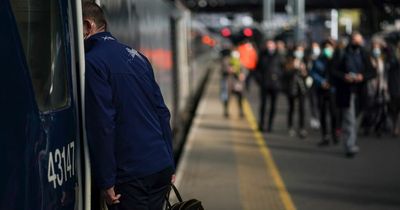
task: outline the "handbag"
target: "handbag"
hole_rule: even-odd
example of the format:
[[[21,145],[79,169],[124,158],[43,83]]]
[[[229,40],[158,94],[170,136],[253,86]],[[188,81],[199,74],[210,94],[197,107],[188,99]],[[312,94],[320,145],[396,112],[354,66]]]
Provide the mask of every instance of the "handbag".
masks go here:
[[[166,210],[204,210],[204,209],[200,201],[196,199],[190,199],[184,202],[181,196],[176,187],[175,187],[172,183],[171,188],[167,194],[165,199],[166,201]],[[173,190],[178,200],[178,202],[173,204],[170,203],[169,198],[170,192]]]

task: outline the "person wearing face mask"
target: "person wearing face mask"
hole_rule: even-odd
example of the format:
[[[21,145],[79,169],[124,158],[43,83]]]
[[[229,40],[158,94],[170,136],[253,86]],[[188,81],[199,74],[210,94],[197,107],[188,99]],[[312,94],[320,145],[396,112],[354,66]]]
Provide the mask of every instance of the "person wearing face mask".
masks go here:
[[[300,138],[304,138],[307,136],[307,132],[305,129],[305,97],[307,89],[306,87],[305,80],[308,74],[304,60],[304,46],[299,45],[294,48],[292,54],[288,58],[286,62],[284,76],[284,90],[287,96],[289,105],[288,114],[288,121],[289,135],[294,136],[298,133]],[[298,104],[298,132],[293,128],[293,120],[296,101]]]
[[[359,148],[356,143],[357,141],[357,117],[356,117],[363,107],[362,106],[365,102],[365,85],[367,81],[375,77],[376,73],[373,69],[369,53],[363,48],[363,37],[359,32],[354,32],[351,37],[351,43],[345,50],[343,55],[332,69],[332,75],[335,79],[337,92],[336,97],[337,106],[341,109],[342,119],[342,132],[341,136],[345,147],[345,153],[347,157],[354,157],[359,152]]]
[[[83,10],[83,17],[85,44],[85,109],[87,138],[89,145],[93,179],[96,187],[101,190],[110,210],[116,209],[120,210],[137,209],[162,209],[165,197],[174,179],[174,159],[172,149],[172,137],[170,125],[170,113],[164,101],[159,87],[155,80],[153,70],[149,61],[145,56],[133,49],[117,41],[107,30],[107,23],[102,10],[97,4],[90,2],[84,2],[82,6]]]
[[[271,40],[268,40],[265,42],[266,48],[259,53],[259,58],[256,70],[259,76],[260,80],[259,82],[260,86],[260,96],[259,129],[260,131],[264,131],[265,113],[266,111],[267,97],[270,102],[270,107],[268,121],[267,131],[271,132],[273,128],[273,122],[275,113],[275,109],[278,95],[279,91],[281,88],[281,80],[283,64],[282,62],[283,60],[280,54],[278,53],[277,48],[275,41]]]
[[[386,112],[389,99],[388,85],[387,76],[387,64],[382,52],[384,43],[380,39],[376,39],[372,41],[371,56],[371,61],[375,71],[377,75],[377,77],[367,82],[367,96],[369,99],[367,104],[365,113],[363,115],[362,123],[361,125],[364,130],[364,134],[368,135],[373,127],[375,133],[380,136],[383,131],[387,128],[387,112]]]
[[[337,115],[335,105],[335,88],[332,83],[330,73],[334,51],[334,44],[330,41],[326,41],[322,44],[323,48],[322,53],[316,61],[315,61],[311,70],[311,76],[313,77],[317,89],[318,103],[320,114],[321,129],[322,135],[322,140],[318,144],[318,146],[328,146],[332,140],[334,144],[338,143],[336,132],[336,117]],[[328,113],[330,117],[330,126],[331,128],[329,133],[327,127],[327,117]]]
[[[317,97],[318,99],[317,92],[317,88],[314,81],[309,79],[308,80],[308,81],[312,81],[307,94],[307,98],[309,99],[310,111],[310,117],[311,115],[310,121],[310,125],[311,129],[315,129],[316,130],[320,129],[320,122],[318,116],[318,112]],[[313,67],[314,62],[320,57],[321,53],[321,49],[319,43],[315,42],[312,42],[310,50],[307,61],[307,68],[309,72],[310,72]],[[306,78],[306,82],[307,84],[307,80]]]
[[[389,48],[388,63],[389,64],[388,71],[388,86],[390,96],[389,109],[390,116],[393,124],[393,128],[392,133],[393,137],[398,137],[400,134],[400,119],[399,121],[400,115],[400,41],[398,41],[396,45],[394,42],[393,48],[391,47]]]

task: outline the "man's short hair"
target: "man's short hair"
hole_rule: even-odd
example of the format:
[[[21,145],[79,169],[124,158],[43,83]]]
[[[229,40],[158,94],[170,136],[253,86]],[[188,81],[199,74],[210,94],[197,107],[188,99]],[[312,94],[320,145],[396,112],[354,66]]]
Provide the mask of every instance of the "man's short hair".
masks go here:
[[[83,14],[83,19],[89,19],[93,20],[96,24],[98,28],[104,27],[105,30],[107,30],[107,22],[103,11],[101,7],[95,3],[90,1],[85,1],[82,6]]]

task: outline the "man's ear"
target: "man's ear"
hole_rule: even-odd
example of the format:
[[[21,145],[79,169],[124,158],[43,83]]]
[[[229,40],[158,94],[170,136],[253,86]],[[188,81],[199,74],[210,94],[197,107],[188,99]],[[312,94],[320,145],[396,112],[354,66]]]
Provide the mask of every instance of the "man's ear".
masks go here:
[[[90,20],[86,19],[84,20],[83,21],[84,36],[86,37],[88,36],[93,32],[94,28],[94,25]]]

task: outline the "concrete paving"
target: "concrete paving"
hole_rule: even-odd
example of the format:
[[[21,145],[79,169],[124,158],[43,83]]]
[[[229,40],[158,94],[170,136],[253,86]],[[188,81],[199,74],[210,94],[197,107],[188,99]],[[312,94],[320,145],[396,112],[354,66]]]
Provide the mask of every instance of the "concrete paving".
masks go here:
[[[304,140],[294,137],[289,137],[286,127],[286,101],[283,95],[279,99],[274,133],[258,133],[254,126],[255,120],[251,113],[246,112],[246,118],[240,118],[237,109],[236,100],[232,100],[230,109],[231,113],[229,118],[225,119],[222,114],[222,106],[219,100],[219,73],[215,70],[207,86],[196,115],[180,162],[177,171],[177,185],[185,199],[196,198],[203,202],[205,209],[286,210],[400,210],[400,139],[385,137],[379,139],[371,137],[363,137],[358,140],[362,151],[353,159],[345,158],[342,145],[319,148],[316,145],[320,138],[319,132],[310,130],[308,138]],[[253,113],[258,114],[258,88],[251,85],[251,90],[246,94]],[[267,156],[270,151],[272,156]],[[257,140],[258,134],[261,140]]]
[[[344,147],[341,142],[339,145],[322,148],[316,146],[321,137],[320,132],[309,129],[309,136],[304,140],[294,137],[289,137],[286,124],[287,108],[287,99],[282,93],[278,101],[277,115],[275,121],[275,130],[271,133],[264,133],[265,140],[272,154],[289,192],[294,201],[296,208],[302,210],[400,210],[400,139],[386,135],[380,138],[373,136],[367,137],[360,135],[358,141],[361,151],[354,159],[347,159],[344,154]],[[258,87],[252,86],[247,95],[254,111],[258,113],[259,102],[258,95]],[[308,107],[306,115],[310,113]]]

